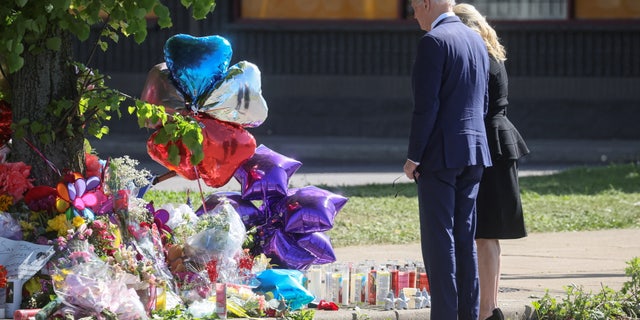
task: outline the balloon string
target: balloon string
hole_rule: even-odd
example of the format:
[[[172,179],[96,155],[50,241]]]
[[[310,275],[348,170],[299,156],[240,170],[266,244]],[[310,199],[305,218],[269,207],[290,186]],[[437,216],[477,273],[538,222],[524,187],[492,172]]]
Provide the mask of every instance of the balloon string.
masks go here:
[[[193,166],[198,184],[199,189],[203,208],[205,213],[208,213],[208,210],[207,210],[202,187],[201,182],[200,176],[196,166]]]
[[[25,138],[23,138],[24,142],[31,148],[44,160],[46,164],[60,176],[62,176],[61,173],[53,163],[42,154],[42,152],[37,148],[28,140]]]

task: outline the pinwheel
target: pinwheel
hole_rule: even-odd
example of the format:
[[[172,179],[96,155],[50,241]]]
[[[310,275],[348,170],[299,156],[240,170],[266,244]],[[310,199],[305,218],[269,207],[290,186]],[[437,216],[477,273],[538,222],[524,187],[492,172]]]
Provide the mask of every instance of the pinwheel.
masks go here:
[[[66,214],[67,219],[71,220],[75,216],[82,216],[88,220],[95,220],[95,213],[89,207],[95,206],[98,201],[94,191],[100,186],[100,178],[95,176],[84,179],[80,173],[74,172],[64,179],[65,181],[59,182],[56,188],[57,194],[55,205],[58,212]]]

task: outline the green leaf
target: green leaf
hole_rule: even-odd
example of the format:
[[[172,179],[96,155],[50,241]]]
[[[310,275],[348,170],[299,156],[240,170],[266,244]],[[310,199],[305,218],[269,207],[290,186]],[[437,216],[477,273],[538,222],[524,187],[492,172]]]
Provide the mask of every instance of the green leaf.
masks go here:
[[[171,143],[168,147],[168,159],[170,162],[171,163],[175,165],[179,165],[181,157],[179,153],[179,149],[178,148],[175,144]]]
[[[206,18],[207,14],[211,13],[215,8],[215,1],[211,0],[212,1],[196,1],[194,2],[193,13],[192,15],[194,19],[198,19],[197,20]]]
[[[61,45],[61,38],[57,37],[51,37],[46,40],[46,48],[52,50],[57,51],[60,49]]]
[[[138,44],[143,43],[147,35],[147,31],[146,28],[141,30],[140,30],[134,34],[134,39]]]
[[[44,125],[37,121],[33,121],[30,126],[30,130],[33,134],[37,134],[43,131],[44,131],[45,127]]]
[[[24,19],[24,24],[23,24],[26,29],[29,30],[39,33],[38,31],[38,27],[36,21],[32,19],[26,19],[25,21]]]
[[[46,132],[39,135],[39,141],[44,144],[48,144],[52,143],[54,138],[52,135],[52,134]]]
[[[21,8],[25,6],[28,1],[29,0],[15,0],[15,4],[19,7]]]
[[[139,19],[144,19],[148,11],[143,8],[138,8],[134,10],[133,15],[134,16]]]
[[[167,144],[170,140],[170,139],[165,130],[159,130],[157,134],[154,139],[154,141],[156,144],[160,144],[162,145]]]
[[[200,163],[203,160],[204,156],[203,150],[201,146],[200,148],[198,148],[190,149],[191,152],[191,156],[190,160],[191,164],[196,165]]]
[[[6,56],[6,63],[9,70],[9,73],[13,73],[19,70],[24,64],[24,59],[16,54],[10,54]]]
[[[172,22],[170,17],[170,13],[169,9],[165,6],[159,3],[154,8],[154,13],[157,15],[158,19],[158,25],[162,28],[167,28],[172,26]]]

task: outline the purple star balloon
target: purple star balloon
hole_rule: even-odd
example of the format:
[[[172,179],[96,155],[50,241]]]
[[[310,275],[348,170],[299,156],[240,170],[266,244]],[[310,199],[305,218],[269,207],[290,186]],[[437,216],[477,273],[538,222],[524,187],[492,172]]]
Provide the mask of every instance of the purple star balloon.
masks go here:
[[[243,199],[239,192],[227,191],[229,192],[217,192],[210,195],[205,199],[205,205],[199,208],[194,212],[198,217],[205,213],[205,206],[208,211],[212,210],[226,199],[232,205],[239,215],[247,229],[249,229],[254,226],[260,225],[265,223],[266,218],[265,214],[254,205],[251,201]]]
[[[241,186],[242,198],[249,200],[269,200],[286,196],[288,187],[289,179],[302,164],[302,163],[294,159],[282,155],[274,151],[263,145],[261,145],[256,148],[254,155],[242,164],[236,171],[234,176]]]
[[[284,233],[280,230],[276,230],[270,238],[266,242],[263,249],[265,255],[271,259],[271,263],[277,266],[277,268],[287,269],[306,270],[312,265],[316,258],[312,253],[299,246],[296,239],[291,235]]]
[[[334,219],[339,210],[346,204],[347,198],[313,186],[307,186],[302,188],[290,190],[288,196],[275,204],[272,210],[283,214],[285,225],[285,231],[293,233],[305,233],[320,232],[330,230],[333,226]]]
[[[302,236],[298,239],[297,243],[300,247],[304,248],[315,256],[314,264],[324,264],[331,263],[336,261],[336,257],[330,241],[329,237],[323,233],[319,232],[316,232],[308,234]]]

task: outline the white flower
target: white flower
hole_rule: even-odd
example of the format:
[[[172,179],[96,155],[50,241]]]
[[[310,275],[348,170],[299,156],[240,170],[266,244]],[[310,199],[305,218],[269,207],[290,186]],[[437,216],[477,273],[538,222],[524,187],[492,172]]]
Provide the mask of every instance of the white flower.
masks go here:
[[[191,207],[185,204],[182,204],[175,208],[172,204],[166,204],[161,207],[168,211],[170,217],[166,224],[168,226],[172,229],[174,229],[181,225],[186,224],[195,224],[199,219]]]

